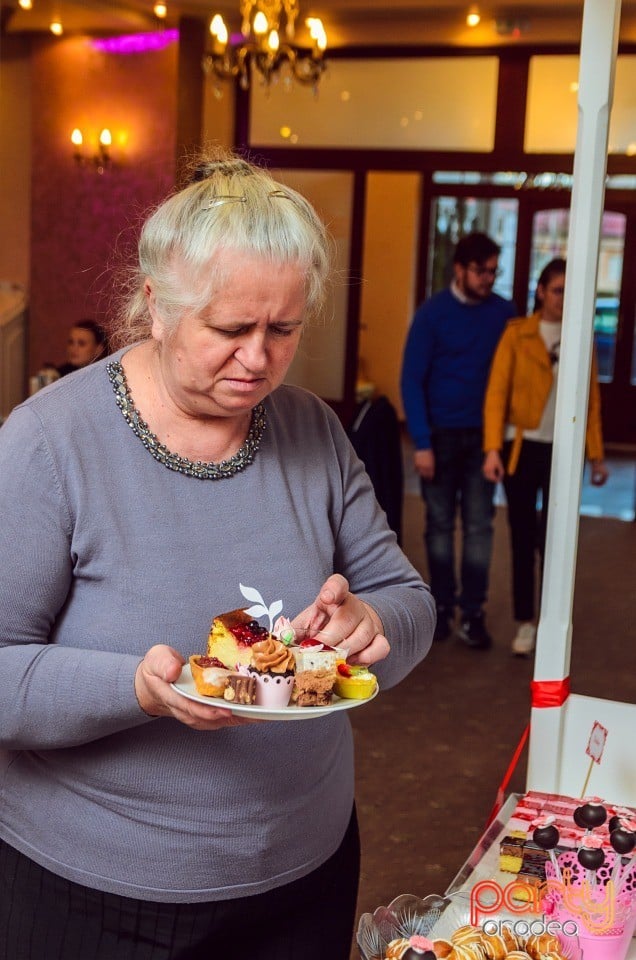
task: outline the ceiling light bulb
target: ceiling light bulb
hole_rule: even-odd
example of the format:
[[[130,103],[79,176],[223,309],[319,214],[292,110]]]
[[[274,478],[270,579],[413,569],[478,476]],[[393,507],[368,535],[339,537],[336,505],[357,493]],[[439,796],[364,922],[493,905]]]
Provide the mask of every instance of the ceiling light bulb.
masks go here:
[[[327,43],[326,33],[320,18],[308,17],[305,22],[309,30],[310,36],[314,41],[319,50],[325,51]]]
[[[104,147],[110,147],[112,144],[112,136],[111,132],[108,128],[104,128],[101,132],[99,138],[99,143]]]
[[[262,11],[258,11],[254,17],[253,26],[253,30],[256,35],[262,36],[267,33],[269,26],[266,16]]]
[[[212,36],[216,38],[221,45],[227,44],[228,40],[228,31],[221,14],[215,14],[210,24],[210,32]]]
[[[61,36],[63,33],[63,28],[62,24],[59,20],[55,20],[50,23],[49,28],[51,33],[52,33],[56,36]]]
[[[469,11],[467,15],[466,22],[469,27],[474,27],[478,25],[481,19],[478,7],[474,6],[469,9]]]
[[[268,36],[267,44],[270,51],[273,53],[277,52],[280,44],[278,31],[275,30],[271,30]]]
[[[71,134],[71,141],[74,146],[79,147],[83,146],[83,136],[81,131],[79,128],[75,128]]]
[[[22,9],[27,10],[33,9],[32,8],[32,0],[19,0],[19,5]]]
[[[167,15],[167,4],[162,2],[158,2],[154,4],[153,10],[156,17],[160,19],[164,19]]]

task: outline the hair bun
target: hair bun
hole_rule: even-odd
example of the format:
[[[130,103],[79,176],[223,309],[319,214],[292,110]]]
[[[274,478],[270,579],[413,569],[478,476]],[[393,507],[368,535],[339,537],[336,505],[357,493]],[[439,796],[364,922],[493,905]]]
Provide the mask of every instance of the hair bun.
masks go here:
[[[247,176],[252,175],[253,171],[249,164],[244,160],[240,158],[228,158],[219,160],[206,160],[198,163],[194,169],[190,179],[192,183],[199,182],[211,178],[216,175],[220,175],[225,177],[238,176]]]

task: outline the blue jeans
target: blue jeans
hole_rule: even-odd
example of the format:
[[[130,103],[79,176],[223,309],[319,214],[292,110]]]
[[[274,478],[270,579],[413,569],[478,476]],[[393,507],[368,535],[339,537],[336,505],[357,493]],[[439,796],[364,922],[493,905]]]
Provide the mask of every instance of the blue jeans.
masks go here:
[[[431,589],[438,608],[452,615],[457,601],[465,617],[471,617],[480,613],[487,597],[489,569],[492,549],[494,507],[493,501],[494,485],[482,476],[482,432],[480,428],[438,429],[433,432],[432,447],[435,458],[435,473],[432,481],[422,480],[421,487],[427,510],[425,537]],[[455,522],[458,505],[460,510],[462,523],[461,590],[458,598],[455,568]]]

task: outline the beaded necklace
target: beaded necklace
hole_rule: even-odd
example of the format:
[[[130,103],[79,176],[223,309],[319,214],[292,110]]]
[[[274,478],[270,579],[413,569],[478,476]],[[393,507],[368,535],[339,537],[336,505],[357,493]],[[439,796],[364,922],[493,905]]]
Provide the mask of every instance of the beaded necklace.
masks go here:
[[[116,402],[124,418],[143,445],[155,459],[169,469],[185,475],[205,480],[215,480],[229,478],[243,470],[252,463],[260,444],[266,424],[266,412],[263,404],[259,403],[252,411],[250,427],[247,438],[239,450],[231,457],[218,463],[211,462],[193,461],[172,452],[151,432],[134,404],[123,368],[119,361],[112,361],[106,365],[106,369],[116,397]]]

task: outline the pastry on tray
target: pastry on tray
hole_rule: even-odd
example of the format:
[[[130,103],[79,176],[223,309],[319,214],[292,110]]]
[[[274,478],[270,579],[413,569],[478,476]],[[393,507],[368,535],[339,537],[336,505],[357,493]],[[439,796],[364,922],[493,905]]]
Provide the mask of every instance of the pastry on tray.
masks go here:
[[[344,661],[338,661],[334,690],[337,696],[347,699],[357,699],[361,700],[368,699],[375,691],[377,684],[377,678],[366,667],[349,665]]]
[[[214,657],[196,654],[189,657],[190,666],[193,679],[198,693],[204,696],[217,697],[223,697],[225,689],[228,683],[228,679],[231,671],[226,668],[221,661]]]
[[[284,708],[289,704],[295,679],[294,656],[289,647],[272,636],[254,644],[247,672],[256,682],[256,704],[268,708]]]
[[[265,639],[270,636],[269,631],[263,627],[246,611],[242,609],[237,609],[214,617],[207,641],[207,654],[211,657],[215,657],[228,668],[234,670],[238,665],[248,666],[251,659],[253,645]]]

